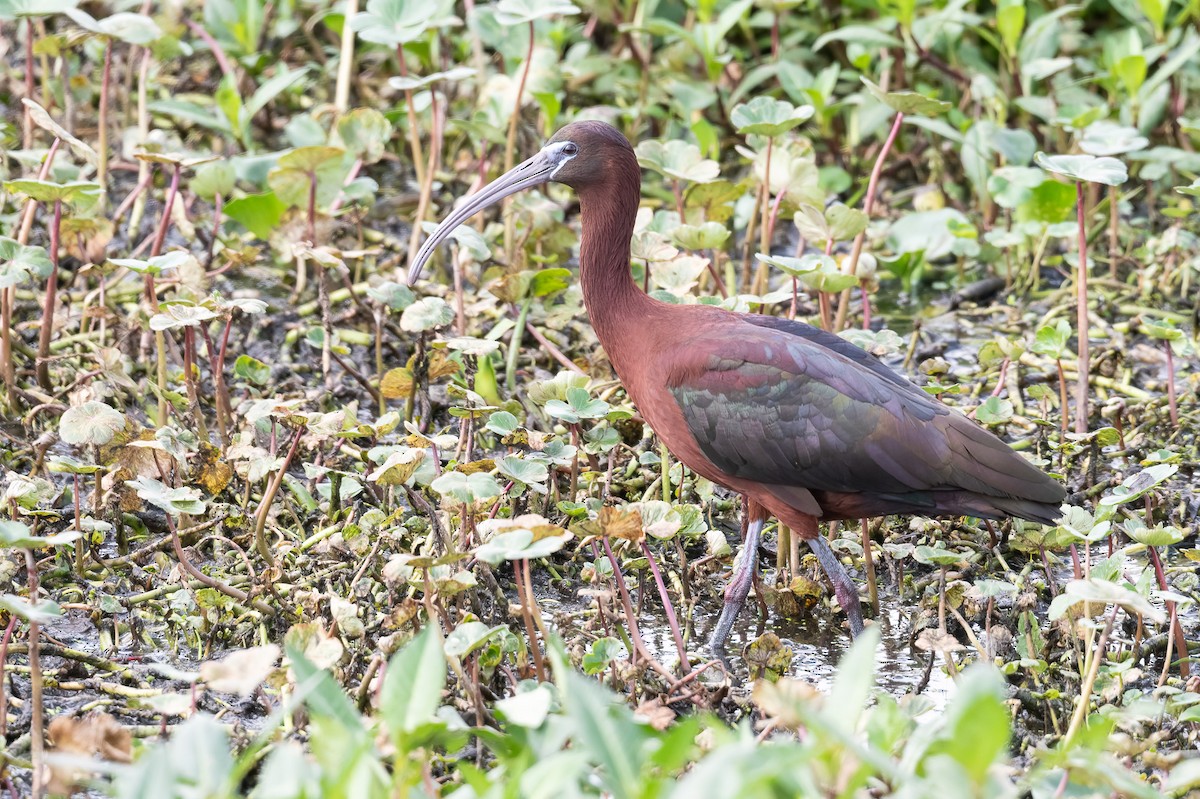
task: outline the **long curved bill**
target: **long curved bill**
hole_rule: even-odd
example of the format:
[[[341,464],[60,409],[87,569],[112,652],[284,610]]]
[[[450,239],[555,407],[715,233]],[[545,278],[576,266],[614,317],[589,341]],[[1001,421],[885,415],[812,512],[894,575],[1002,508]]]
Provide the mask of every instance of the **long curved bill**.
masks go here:
[[[408,272],[408,285],[413,285],[420,276],[424,266],[436,248],[447,239],[454,230],[474,214],[497,203],[506,197],[523,190],[549,181],[561,166],[574,155],[564,153],[563,143],[549,144],[535,155],[468,197],[442,221],[420,248]]]

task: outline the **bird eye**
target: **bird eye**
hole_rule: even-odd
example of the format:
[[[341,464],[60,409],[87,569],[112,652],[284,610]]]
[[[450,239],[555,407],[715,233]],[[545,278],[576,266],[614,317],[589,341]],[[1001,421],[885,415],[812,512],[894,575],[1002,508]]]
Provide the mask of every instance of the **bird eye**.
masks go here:
[[[569,156],[575,156],[578,152],[578,148],[576,144],[572,142],[567,142],[563,149],[563,153]]]

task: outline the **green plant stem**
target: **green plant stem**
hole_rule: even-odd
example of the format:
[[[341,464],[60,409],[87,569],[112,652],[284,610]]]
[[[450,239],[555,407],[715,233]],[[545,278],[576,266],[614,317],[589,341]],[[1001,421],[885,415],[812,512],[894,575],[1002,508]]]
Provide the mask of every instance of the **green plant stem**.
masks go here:
[[[150,120],[147,103],[147,84],[149,67],[152,56],[150,48],[144,48],[139,74],[137,92],[138,141],[145,141],[149,138]],[[127,228],[127,234],[131,240],[137,240],[146,201],[146,193],[139,190],[135,197]],[[138,185],[148,184],[151,178],[152,168],[149,161],[139,161]]]
[[[25,96],[33,101],[35,92],[34,49],[35,28],[32,16],[26,19],[25,60]],[[23,121],[23,149],[28,150],[33,148],[33,123],[31,110],[28,106],[24,106]]]
[[[771,255],[770,250],[772,227],[770,223],[771,215],[771,198],[770,177],[773,149],[774,137],[768,137],[765,161],[765,169],[762,189],[760,193],[760,239],[759,250],[766,256]],[[760,260],[753,283],[754,291],[760,294],[765,293],[768,265]]]
[[[0,291],[0,367],[10,403],[15,405],[15,365],[13,361],[12,314],[15,297],[15,287],[9,287]],[[39,203],[30,197],[25,205],[20,226],[16,238],[19,243],[26,244],[31,231],[36,208]],[[56,137],[52,143],[39,169],[38,180],[46,180],[62,140]]]
[[[32,789],[35,799],[42,794],[44,734],[43,714],[44,710],[42,671],[40,665],[40,625],[35,621],[30,621],[28,641],[29,641],[28,660],[30,671],[30,695],[29,699],[31,712],[30,743],[31,760],[33,765],[33,784]],[[24,551],[26,563],[29,599],[31,605],[37,602],[39,587],[37,563],[32,549],[25,548]]]
[[[101,188],[101,207],[102,211],[107,205],[107,184],[109,155],[108,150],[108,112],[113,44],[113,40],[110,36],[106,41],[99,101],[98,117],[97,170],[96,179]]]
[[[861,520],[861,534],[865,565],[869,600],[874,614],[878,616],[880,610],[879,605],[877,583],[871,543],[869,520],[865,518]]]
[[[897,137],[904,118],[904,113],[897,112],[888,135],[877,157],[869,179],[863,210],[869,219],[873,211],[878,191],[878,184],[885,161]],[[855,237],[850,255],[845,263],[844,272],[848,274],[856,274],[857,265],[863,249],[867,232],[865,229]],[[832,333],[844,329],[852,289],[846,289],[841,293],[836,320]]]
[[[519,80],[506,138],[504,160],[504,170],[506,174],[514,166],[515,143],[521,107],[521,103],[531,65],[535,42],[535,32],[534,21],[528,22],[529,30],[528,48]],[[514,254],[515,222],[509,212],[513,198],[509,197],[503,201],[503,213],[505,226],[504,235],[504,246],[509,265],[514,263]]]
[[[52,266],[51,273],[48,277],[43,308],[43,317],[39,333],[39,339],[36,363],[36,375],[39,386],[46,391],[52,391],[49,368],[50,343],[53,335],[54,319],[59,271],[59,259],[58,254],[62,213],[62,199],[56,199],[54,207],[54,214],[50,232],[49,248]]]
[[[355,33],[353,26],[343,23],[342,38],[340,44],[340,52],[335,93],[335,106],[336,112],[339,117],[349,111],[349,101],[351,81],[353,76]],[[359,12],[359,0],[346,0],[344,11],[344,20],[348,22]]]
[[[1105,658],[1105,649],[1108,637],[1113,627],[1118,608],[1115,605],[1109,615],[1107,623],[1095,647],[1089,653],[1088,667],[1081,686],[1077,705],[1073,713],[1071,721],[1064,738],[1064,744],[1070,744],[1081,728],[1089,710],[1092,691],[1098,674],[1100,663]]]
[[[414,220],[410,237],[408,255],[408,262],[412,263],[416,256],[421,234],[421,224],[425,219],[431,199],[433,182],[439,166],[442,142],[442,126],[441,121],[445,114],[440,115],[435,91],[431,99],[430,112],[431,116],[430,149],[427,166],[420,186],[417,209],[413,218]]]
[[[415,177],[418,185],[423,185],[425,181],[424,160],[412,90],[405,88],[404,93],[408,117],[408,126],[409,141]],[[398,45],[396,53],[401,76],[406,77],[408,72],[403,49],[403,45]]]
[[[512,332],[509,349],[507,354],[505,372],[505,386],[511,393],[515,388],[517,361],[529,311],[533,302],[532,298],[526,300],[522,305]]]
[[[1084,434],[1088,433],[1089,413],[1088,376],[1090,369],[1088,302],[1088,292],[1087,237],[1084,206],[1084,181],[1078,181],[1076,185],[1077,200],[1078,242],[1078,263],[1076,283],[1077,294],[1076,299],[1078,351],[1077,370],[1075,428],[1075,434]]]
[[[1177,427],[1179,423],[1176,391],[1175,382],[1175,366],[1174,362],[1173,349],[1169,341],[1164,341],[1164,345],[1166,353],[1167,371],[1167,382],[1169,409],[1169,415],[1173,427]]]

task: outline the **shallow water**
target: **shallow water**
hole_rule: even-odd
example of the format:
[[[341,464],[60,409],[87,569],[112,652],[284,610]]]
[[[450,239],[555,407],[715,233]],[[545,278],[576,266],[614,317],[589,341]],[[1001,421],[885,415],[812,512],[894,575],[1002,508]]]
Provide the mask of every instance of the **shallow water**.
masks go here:
[[[727,645],[731,675],[734,680],[746,681],[749,677],[740,652],[763,632],[774,632],[793,653],[788,676],[806,682],[827,693],[831,688],[839,663],[851,645],[850,632],[841,624],[845,617],[795,619],[782,617],[770,609],[764,624],[760,619],[753,595],[736,622]],[[878,625],[881,631],[881,641],[876,653],[876,684],[895,698],[915,692],[924,678],[929,655],[909,647],[909,626],[904,604],[880,584],[880,616],[866,623]],[[677,662],[675,645],[656,596],[648,596],[638,623],[648,648],[666,666]],[[920,695],[931,701],[933,709],[942,710],[954,683],[936,662]],[[703,606],[697,610],[695,625],[696,640],[689,643],[689,650],[696,652],[711,633],[720,611],[719,605],[712,611]]]

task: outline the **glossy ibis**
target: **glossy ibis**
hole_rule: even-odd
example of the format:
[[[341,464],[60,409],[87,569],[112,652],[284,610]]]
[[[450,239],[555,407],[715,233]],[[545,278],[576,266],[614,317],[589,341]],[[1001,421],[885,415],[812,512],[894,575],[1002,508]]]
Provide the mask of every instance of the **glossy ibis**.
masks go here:
[[[630,241],[640,200],[640,170],[632,146],[618,130],[602,122],[584,121],[564,126],[537,154],[472,195],[455,208],[424,243],[410,269],[408,282],[414,282],[437,245],[470,216],[518,191],[554,180],[576,190],[581,208],[580,274],[584,299],[598,338],[633,402],[673,454],[696,473],[746,496],[749,516],[743,554],[727,588],[724,608],[710,642],[718,655],[751,586],[763,523],[772,514],[806,540],[827,574],[855,636],[863,627],[857,588],[818,530],[818,521],[907,513],[934,516],[1018,517],[1044,523],[1053,522],[1066,492],[1062,486],[966,416],[948,408],[859,348],[830,333],[805,324],[769,316],[737,313],[710,306],[668,304],[649,297],[636,285],[630,270]]]

